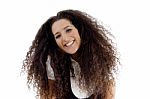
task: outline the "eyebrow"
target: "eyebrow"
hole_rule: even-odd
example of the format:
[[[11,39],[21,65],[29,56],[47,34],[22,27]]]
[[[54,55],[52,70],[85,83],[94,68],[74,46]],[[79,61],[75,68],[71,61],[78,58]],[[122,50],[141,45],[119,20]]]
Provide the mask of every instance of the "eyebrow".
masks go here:
[[[69,27],[73,27],[71,25],[69,26],[64,27],[64,29],[68,28]]]
[[[68,26],[66,26],[62,29],[65,29],[69,27],[73,27],[70,25]],[[53,35],[56,35],[60,32],[57,32]]]

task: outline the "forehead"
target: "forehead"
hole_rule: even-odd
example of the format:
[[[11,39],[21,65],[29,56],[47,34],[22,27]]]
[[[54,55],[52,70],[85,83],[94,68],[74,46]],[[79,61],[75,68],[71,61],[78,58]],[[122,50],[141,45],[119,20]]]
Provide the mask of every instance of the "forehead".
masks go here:
[[[56,21],[55,21],[52,26],[52,32],[55,33],[59,32],[65,28],[69,26],[72,26],[71,22],[69,20],[65,19],[60,19]]]

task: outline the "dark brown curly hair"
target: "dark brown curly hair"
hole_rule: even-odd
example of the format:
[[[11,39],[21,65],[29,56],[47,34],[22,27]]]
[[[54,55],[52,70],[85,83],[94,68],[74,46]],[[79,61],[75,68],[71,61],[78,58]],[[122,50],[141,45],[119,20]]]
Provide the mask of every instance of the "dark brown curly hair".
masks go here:
[[[52,32],[51,28],[54,22],[60,19],[66,19],[70,21],[78,30],[79,34],[81,38],[81,44],[79,50],[76,52],[75,59],[79,64],[81,69],[81,79],[85,79],[85,84],[81,84],[81,80],[79,80],[80,84],[79,85],[84,87],[89,93],[93,93],[95,97],[99,95],[101,95],[102,99],[106,96],[106,92],[110,90],[109,86],[115,84],[114,75],[116,73],[117,69],[117,63],[119,62],[119,58],[117,56],[117,50],[109,36],[111,36],[111,33],[105,29],[103,25],[98,24],[97,20],[91,16],[84,12],[83,12],[76,10],[65,10],[58,12],[56,16],[53,16],[48,19],[41,27],[38,32],[33,42],[32,41],[32,45],[27,53],[26,58],[23,63],[23,71],[27,71],[27,83],[29,86],[33,85],[33,87],[36,88],[37,97],[38,96],[44,95],[44,99],[49,99],[49,90],[52,90],[48,83],[48,79],[46,67],[46,62],[49,55],[51,58],[51,62],[50,64],[54,72],[55,80],[54,88],[56,94],[55,94],[58,99],[67,99],[67,94],[70,90],[69,91],[70,77],[70,70],[73,76],[74,72],[74,71],[72,67],[71,55],[61,51],[59,47],[57,45]]]

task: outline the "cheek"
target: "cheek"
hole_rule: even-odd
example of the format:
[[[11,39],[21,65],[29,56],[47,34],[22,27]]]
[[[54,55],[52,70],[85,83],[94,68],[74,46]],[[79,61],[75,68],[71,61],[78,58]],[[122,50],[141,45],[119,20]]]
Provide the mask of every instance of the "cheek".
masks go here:
[[[59,39],[57,40],[56,41],[57,45],[61,48],[61,40]]]
[[[81,43],[81,39],[79,33],[76,37],[79,43]]]

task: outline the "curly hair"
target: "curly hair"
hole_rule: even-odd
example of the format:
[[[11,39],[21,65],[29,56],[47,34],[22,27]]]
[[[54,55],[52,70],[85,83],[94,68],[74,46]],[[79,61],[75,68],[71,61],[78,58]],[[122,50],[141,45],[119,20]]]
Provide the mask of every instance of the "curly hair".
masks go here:
[[[81,44],[79,50],[76,52],[75,59],[79,64],[81,69],[81,78],[79,82],[80,87],[81,86],[85,86],[82,88],[89,89],[87,90],[90,94],[92,92],[96,98],[99,95],[101,95],[102,99],[106,96],[106,92],[110,90],[109,86],[115,84],[114,76],[114,72],[115,74],[117,70],[117,63],[119,62],[119,58],[117,56],[117,51],[112,40],[108,37],[108,35],[112,35],[109,31],[105,29],[103,25],[98,24],[97,20],[91,16],[84,12],[82,12],[78,10],[72,10],[68,9],[70,10],[65,10],[58,12],[56,16],[53,16],[48,19],[41,27],[38,32],[33,42],[32,41],[32,45],[27,53],[26,58],[23,63],[23,67],[22,67],[24,71],[27,71],[27,83],[30,87],[32,83],[34,85],[32,86],[38,90],[36,90],[37,96],[44,95],[45,99],[49,99],[49,90],[52,90],[50,85],[49,87],[48,83],[48,79],[46,67],[46,62],[49,55],[51,58],[51,66],[54,72],[55,78],[55,82],[54,86],[57,99],[65,99],[67,96],[68,91],[69,93],[70,75],[70,70],[73,75],[74,71],[71,64],[72,64],[71,59],[71,55],[61,51],[59,47],[57,45],[51,29],[52,26],[54,22],[60,19],[66,19],[70,21],[77,29],[81,38]],[[85,80],[85,84],[81,84],[82,80],[81,79],[83,79]]]

